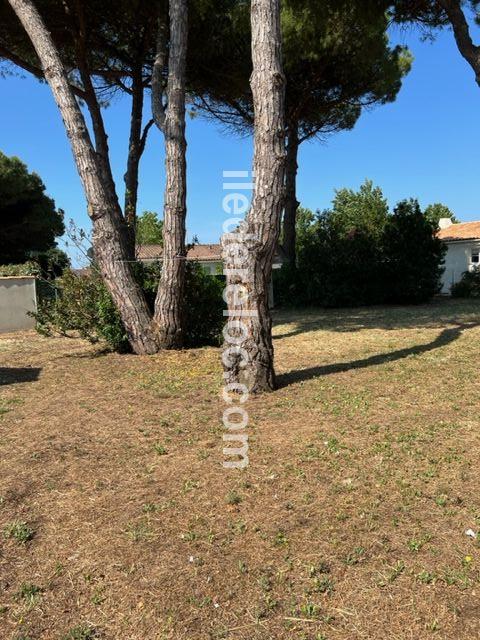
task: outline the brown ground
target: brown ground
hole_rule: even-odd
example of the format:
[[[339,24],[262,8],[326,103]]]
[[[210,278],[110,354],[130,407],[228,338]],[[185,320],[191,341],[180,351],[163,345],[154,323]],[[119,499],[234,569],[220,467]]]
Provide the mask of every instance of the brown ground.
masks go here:
[[[428,307],[281,314],[277,319],[276,349],[281,388],[273,394],[250,401],[250,466],[243,472],[223,470],[219,351],[208,349],[146,357],[99,354],[85,343],[26,334],[0,335],[0,639],[204,640],[226,638],[234,640],[477,639],[480,635],[480,546],[464,532],[480,529],[479,459],[480,447],[480,306],[463,302],[440,302]]]

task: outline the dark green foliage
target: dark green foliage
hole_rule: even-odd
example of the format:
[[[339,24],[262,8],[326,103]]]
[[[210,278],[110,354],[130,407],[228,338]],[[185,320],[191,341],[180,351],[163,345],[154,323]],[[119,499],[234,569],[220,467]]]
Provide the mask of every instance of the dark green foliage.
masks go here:
[[[434,28],[447,25],[447,18],[444,11],[436,0],[396,0],[391,3],[391,13],[394,19],[399,23],[418,22],[426,27]]]
[[[70,260],[67,254],[62,250],[56,247],[53,247],[44,252],[39,253],[32,255],[32,260],[38,265],[41,276],[48,280],[52,280],[62,275],[65,269],[70,268]]]
[[[386,11],[389,5],[388,0],[326,0],[320,3],[316,0],[284,0],[281,13],[283,63],[286,80],[285,106],[287,127],[298,125],[300,141],[353,127],[361,114],[363,107],[393,101],[400,90],[402,79],[410,69],[411,55],[405,48],[391,46],[387,37],[388,21]],[[196,28],[191,29],[189,47],[190,88],[193,95],[197,97],[194,104],[208,117],[212,116],[227,126],[241,132],[249,129],[253,122],[253,108],[249,79],[251,71],[249,3],[232,0],[223,0],[211,10],[207,2],[203,13],[197,7]],[[200,39],[202,50],[196,39]]]
[[[0,264],[0,276],[10,276],[35,275],[42,279],[38,282],[51,281],[62,275],[63,271],[70,266],[70,259],[64,251],[57,248],[52,248],[45,252],[32,254],[30,258],[27,262],[11,264]]]
[[[2,263],[22,263],[27,261],[33,253],[46,252],[56,246],[55,238],[64,233],[63,212],[55,208],[54,201],[45,194],[45,187],[38,175],[28,172],[27,167],[16,157],[9,158],[0,152],[0,254]]]
[[[451,291],[452,297],[459,298],[480,298],[480,269],[476,267],[473,271],[464,273],[460,281],[452,286]]]
[[[372,183],[366,182],[358,193],[348,190],[338,190],[331,210],[316,214],[304,209],[300,210],[297,227],[297,268],[286,265],[278,272],[274,272],[276,303],[338,307],[366,305],[385,303],[419,303],[428,300],[438,291],[445,248],[434,235],[435,226],[423,215],[416,201],[406,201],[398,205],[392,214],[388,214],[388,206],[380,190],[373,187]]]
[[[36,262],[32,261],[26,261],[28,262],[17,264],[8,264],[0,265],[0,276],[6,277],[11,276],[36,276],[40,275],[40,267]]]
[[[331,212],[325,212],[318,216],[312,227],[312,233],[306,242],[297,248],[298,262],[296,270],[286,265],[281,269],[275,288],[277,300],[286,302],[291,301],[296,304],[317,305],[328,307],[356,306],[377,303],[379,298],[379,284],[377,275],[381,270],[381,252],[379,242],[363,228],[343,234],[335,224]],[[291,281],[284,294],[283,279]]]
[[[127,337],[120,320],[119,315],[101,278],[95,269],[91,269],[89,274],[78,275],[68,269],[57,282],[57,296],[52,299],[45,299],[40,302],[38,311],[35,315],[37,322],[37,330],[44,335],[51,335],[58,334],[69,337],[77,335],[93,343],[103,340],[115,351],[123,352],[128,351],[129,347]]]
[[[443,218],[449,218],[455,224],[460,223],[460,220],[456,218],[455,214],[450,210],[447,206],[440,203],[435,203],[427,206],[424,212],[425,217],[437,228],[439,224],[439,221]]]
[[[366,180],[361,186],[358,192],[345,188],[336,191],[331,214],[332,223],[343,238],[359,231],[377,240],[381,237],[387,220],[389,211],[388,204],[380,188],[374,186],[372,181]]]
[[[129,352],[129,343],[119,315],[101,278],[95,268],[91,268],[89,272],[78,275],[68,269],[57,282],[57,296],[41,301],[36,315],[37,329],[42,335],[53,335],[58,334],[69,337],[77,335],[93,343],[105,341],[112,350],[119,352]],[[220,279],[206,274],[198,264],[187,263],[185,294],[185,306],[186,320],[185,347],[191,347],[218,344],[223,322],[222,283]],[[138,262],[135,268],[137,278],[145,292],[149,305],[153,310],[160,273],[160,264],[156,263],[147,265]]]
[[[417,23],[427,29],[436,29],[448,26],[449,22],[447,14],[438,0],[395,0],[390,3],[390,15],[396,22],[403,23]],[[477,24],[480,24],[480,0],[461,0],[459,4],[466,14],[471,13]],[[434,34],[430,34],[432,38]]]
[[[185,290],[185,347],[194,347],[208,345],[219,345],[222,328],[224,323],[223,312],[225,305],[222,298],[222,294],[224,286],[223,276],[213,276],[206,273],[201,266],[195,263],[187,263]]]
[[[220,344],[220,336],[223,325],[223,316],[222,311],[225,305],[222,298],[223,284],[223,276],[213,276],[206,273],[198,263],[187,261],[185,279],[185,334],[184,347],[193,347]],[[137,277],[145,293],[149,306],[153,312],[161,269],[161,263],[146,264],[138,262],[135,267]]]
[[[385,302],[417,304],[425,302],[438,292],[441,275],[443,271],[442,266],[445,250],[444,244],[435,237],[436,226],[431,223],[423,214],[417,200],[407,200],[398,204],[394,211],[393,215],[389,217],[385,230],[383,242],[385,287],[384,285]]]
[[[143,245],[154,244],[163,245],[163,220],[160,220],[157,213],[152,211],[145,211],[137,218],[136,227],[136,243],[139,245]]]

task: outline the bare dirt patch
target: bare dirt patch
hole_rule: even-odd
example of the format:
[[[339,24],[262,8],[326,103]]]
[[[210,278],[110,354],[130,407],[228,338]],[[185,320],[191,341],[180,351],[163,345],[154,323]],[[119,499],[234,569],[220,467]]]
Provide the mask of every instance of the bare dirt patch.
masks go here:
[[[219,350],[205,349],[147,357],[104,354],[80,341],[42,338],[32,333],[0,336],[0,638],[13,639],[207,640],[227,637],[233,640],[459,639],[478,638],[480,548],[464,531],[480,529],[479,460],[480,449],[479,382],[480,306],[463,302],[439,302],[429,307],[335,311],[283,312],[276,317],[275,340],[280,390],[250,402],[250,466],[243,473],[223,470]]]

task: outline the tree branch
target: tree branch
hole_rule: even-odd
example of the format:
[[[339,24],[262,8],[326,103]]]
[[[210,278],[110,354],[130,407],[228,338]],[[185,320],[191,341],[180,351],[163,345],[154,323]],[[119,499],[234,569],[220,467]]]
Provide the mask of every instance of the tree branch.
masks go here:
[[[461,54],[470,65],[475,73],[477,83],[480,87],[480,47],[474,44],[470,32],[468,21],[462,9],[460,0],[437,0],[438,4],[444,9],[452,26],[457,46]]]
[[[45,80],[45,76],[42,68],[30,63],[13,52],[0,45],[0,58],[3,58],[7,60],[31,74],[39,80]],[[74,94],[81,99],[85,99],[85,92],[77,85],[70,83],[70,87]]]
[[[145,147],[148,134],[150,129],[154,123],[153,117],[144,127],[140,141],[140,155],[144,155],[143,154]]]
[[[151,91],[151,100],[153,119],[158,128],[163,131],[166,117],[166,107],[164,103],[165,84],[164,75],[164,71],[166,60],[167,50],[167,25],[161,14],[161,9],[159,10],[155,57],[152,70]]]

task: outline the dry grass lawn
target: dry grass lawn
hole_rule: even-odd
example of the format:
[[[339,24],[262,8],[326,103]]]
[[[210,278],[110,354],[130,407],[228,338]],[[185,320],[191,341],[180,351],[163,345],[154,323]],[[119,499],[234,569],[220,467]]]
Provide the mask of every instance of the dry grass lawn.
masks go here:
[[[479,456],[480,452],[480,304],[446,301],[423,307],[334,311],[283,312],[276,317],[276,357],[281,387],[276,393],[250,401],[250,465],[244,472],[223,470],[219,351],[211,348],[145,357],[106,354],[79,341],[43,338],[33,333],[0,335],[0,639],[5,640],[216,640],[344,640],[475,639],[479,637],[480,597],[480,545],[464,532],[480,530]]]

